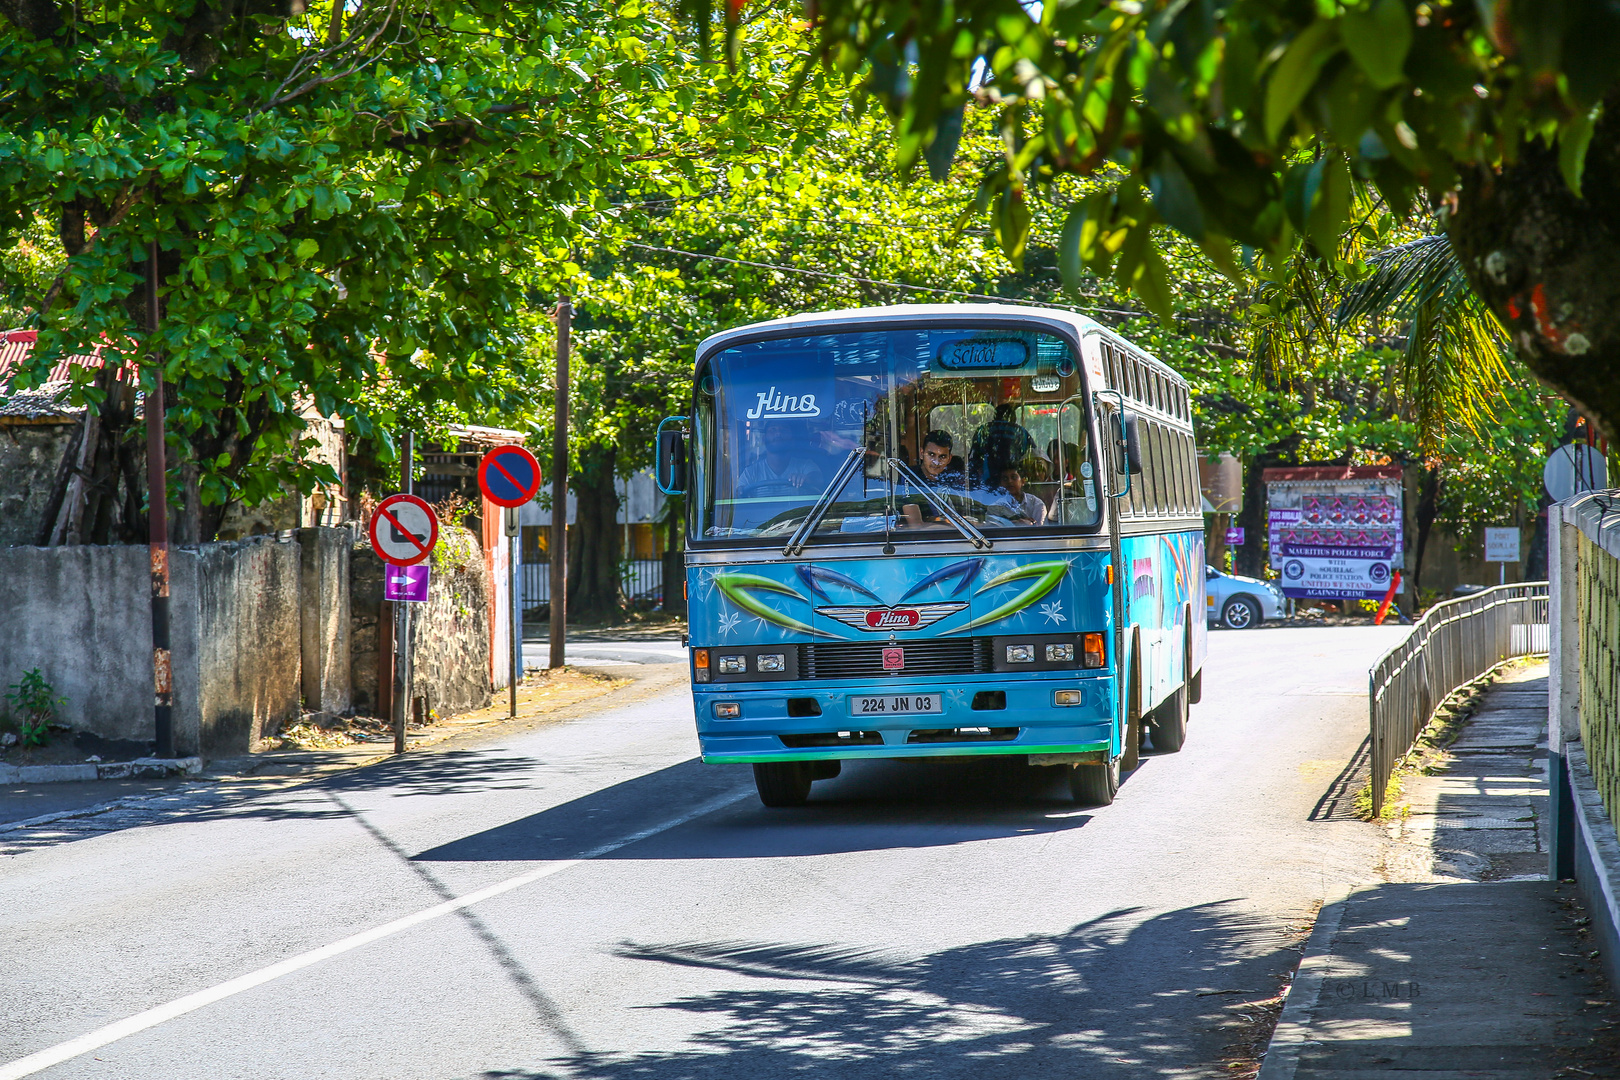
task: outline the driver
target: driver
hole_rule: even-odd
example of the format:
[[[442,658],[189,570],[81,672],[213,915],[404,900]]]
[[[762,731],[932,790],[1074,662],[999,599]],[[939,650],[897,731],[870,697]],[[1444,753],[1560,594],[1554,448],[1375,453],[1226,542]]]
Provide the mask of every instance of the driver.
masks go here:
[[[931,486],[962,487],[964,482],[963,469],[961,459],[952,455],[953,442],[951,434],[943,429],[936,429],[928,432],[924,438],[924,444],[920,456],[921,478]]]
[[[794,452],[796,445],[794,433],[786,422],[776,421],[767,424],[763,431],[764,452],[740,474],[736,486],[742,497],[779,497],[795,495],[807,489],[813,494],[820,491],[827,483],[822,471],[814,461]]]

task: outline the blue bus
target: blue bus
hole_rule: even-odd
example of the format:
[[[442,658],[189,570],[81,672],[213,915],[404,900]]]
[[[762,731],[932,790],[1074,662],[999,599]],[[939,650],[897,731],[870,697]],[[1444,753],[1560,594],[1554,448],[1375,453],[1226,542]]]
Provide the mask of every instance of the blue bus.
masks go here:
[[[760,799],[767,806],[802,805],[816,780],[837,777],[843,760],[1010,755],[1063,770],[1076,803],[1106,806],[1146,740],[1161,752],[1182,748],[1190,703],[1198,701],[1206,642],[1201,504],[1188,385],[1174,371],[1108,328],[1078,314],[1016,305],[910,305],[808,314],[733,329],[702,341],[695,359],[692,414],[665,419],[658,432],[658,480],[665,492],[686,494],[686,582],[692,688],[703,761],[752,764]]]

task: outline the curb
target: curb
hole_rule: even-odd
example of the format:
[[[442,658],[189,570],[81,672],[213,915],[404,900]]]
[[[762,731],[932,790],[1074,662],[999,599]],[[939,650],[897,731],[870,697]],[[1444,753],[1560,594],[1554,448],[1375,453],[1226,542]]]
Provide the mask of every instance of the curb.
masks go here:
[[[73,765],[38,766],[0,766],[0,784],[72,782],[136,778],[160,778],[172,776],[194,776],[202,773],[203,761],[199,756],[173,759],[143,758],[125,762],[89,763]]]
[[[1609,816],[1589,767],[1583,742],[1573,741],[1565,744],[1566,776],[1575,809],[1575,877],[1592,920],[1600,949],[1601,963],[1611,983],[1620,978],[1620,836]]]
[[[1340,928],[1348,899],[1358,890],[1357,886],[1323,905],[1307,942],[1256,1080],[1293,1080],[1303,1051],[1317,1043],[1309,1035],[1322,984],[1332,961],[1331,946]]]

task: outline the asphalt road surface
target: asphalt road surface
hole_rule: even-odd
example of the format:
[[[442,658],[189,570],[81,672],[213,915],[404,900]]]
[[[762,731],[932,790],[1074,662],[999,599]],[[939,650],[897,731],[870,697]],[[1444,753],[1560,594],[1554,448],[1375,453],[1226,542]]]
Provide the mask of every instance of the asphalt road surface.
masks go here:
[[[1289,948],[1317,899],[1372,874],[1375,832],[1353,821],[1311,819],[1364,733],[1366,668],[1405,628],[1216,631],[1184,752],[1145,759],[1109,809],[1077,810],[1043,772],[1007,764],[863,763],[820,785],[805,809],[767,811],[755,801],[749,769],[698,764],[685,685],[569,722],[532,728],[243,801],[213,801],[144,821],[128,812],[108,832],[63,833],[0,862],[0,1078],[599,1078],[609,1080],[1219,1076],[1241,1018],[1232,1006],[1271,994],[1298,958]]]

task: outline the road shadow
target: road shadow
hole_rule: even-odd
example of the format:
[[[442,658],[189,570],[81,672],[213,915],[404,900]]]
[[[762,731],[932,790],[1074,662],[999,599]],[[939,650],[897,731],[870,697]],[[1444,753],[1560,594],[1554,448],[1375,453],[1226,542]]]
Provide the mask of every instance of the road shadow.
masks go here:
[[[485,1071],[481,1080],[714,1080],[792,1077],[808,1080],[862,1080],[881,1077],[1098,1078],[1230,1076],[1263,1006],[1297,962],[1287,927],[1243,913],[1232,901],[1180,909],[1144,919],[1137,909],[1120,909],[1060,933],[995,940],[908,954],[835,945],[713,940],[672,943],[624,942],[616,952],[626,959],[692,969],[695,981],[711,984],[726,976],[727,988],[692,993],[647,1008],[687,1015],[655,1021],[661,1030],[699,1028],[675,1045],[655,1050],[590,1049],[533,1066]],[[738,989],[738,976],[754,981]]]
[[[599,857],[614,859],[727,859],[822,855],[843,852],[929,847],[1081,828],[1093,815],[1069,801],[1054,770],[1032,769],[1020,763],[982,759],[847,762],[839,779],[815,784],[809,804],[793,809],[766,809],[755,798],[750,766],[704,764],[695,758],[606,788],[518,820],[451,841],[415,856],[423,861],[534,861],[572,858],[702,801],[734,794],[738,800],[725,810]]]
[[[1354,809],[1355,796],[1368,781],[1371,767],[1371,740],[1369,736],[1364,738],[1346,765],[1329,785],[1313,808],[1307,820],[1312,822],[1357,820]]]

